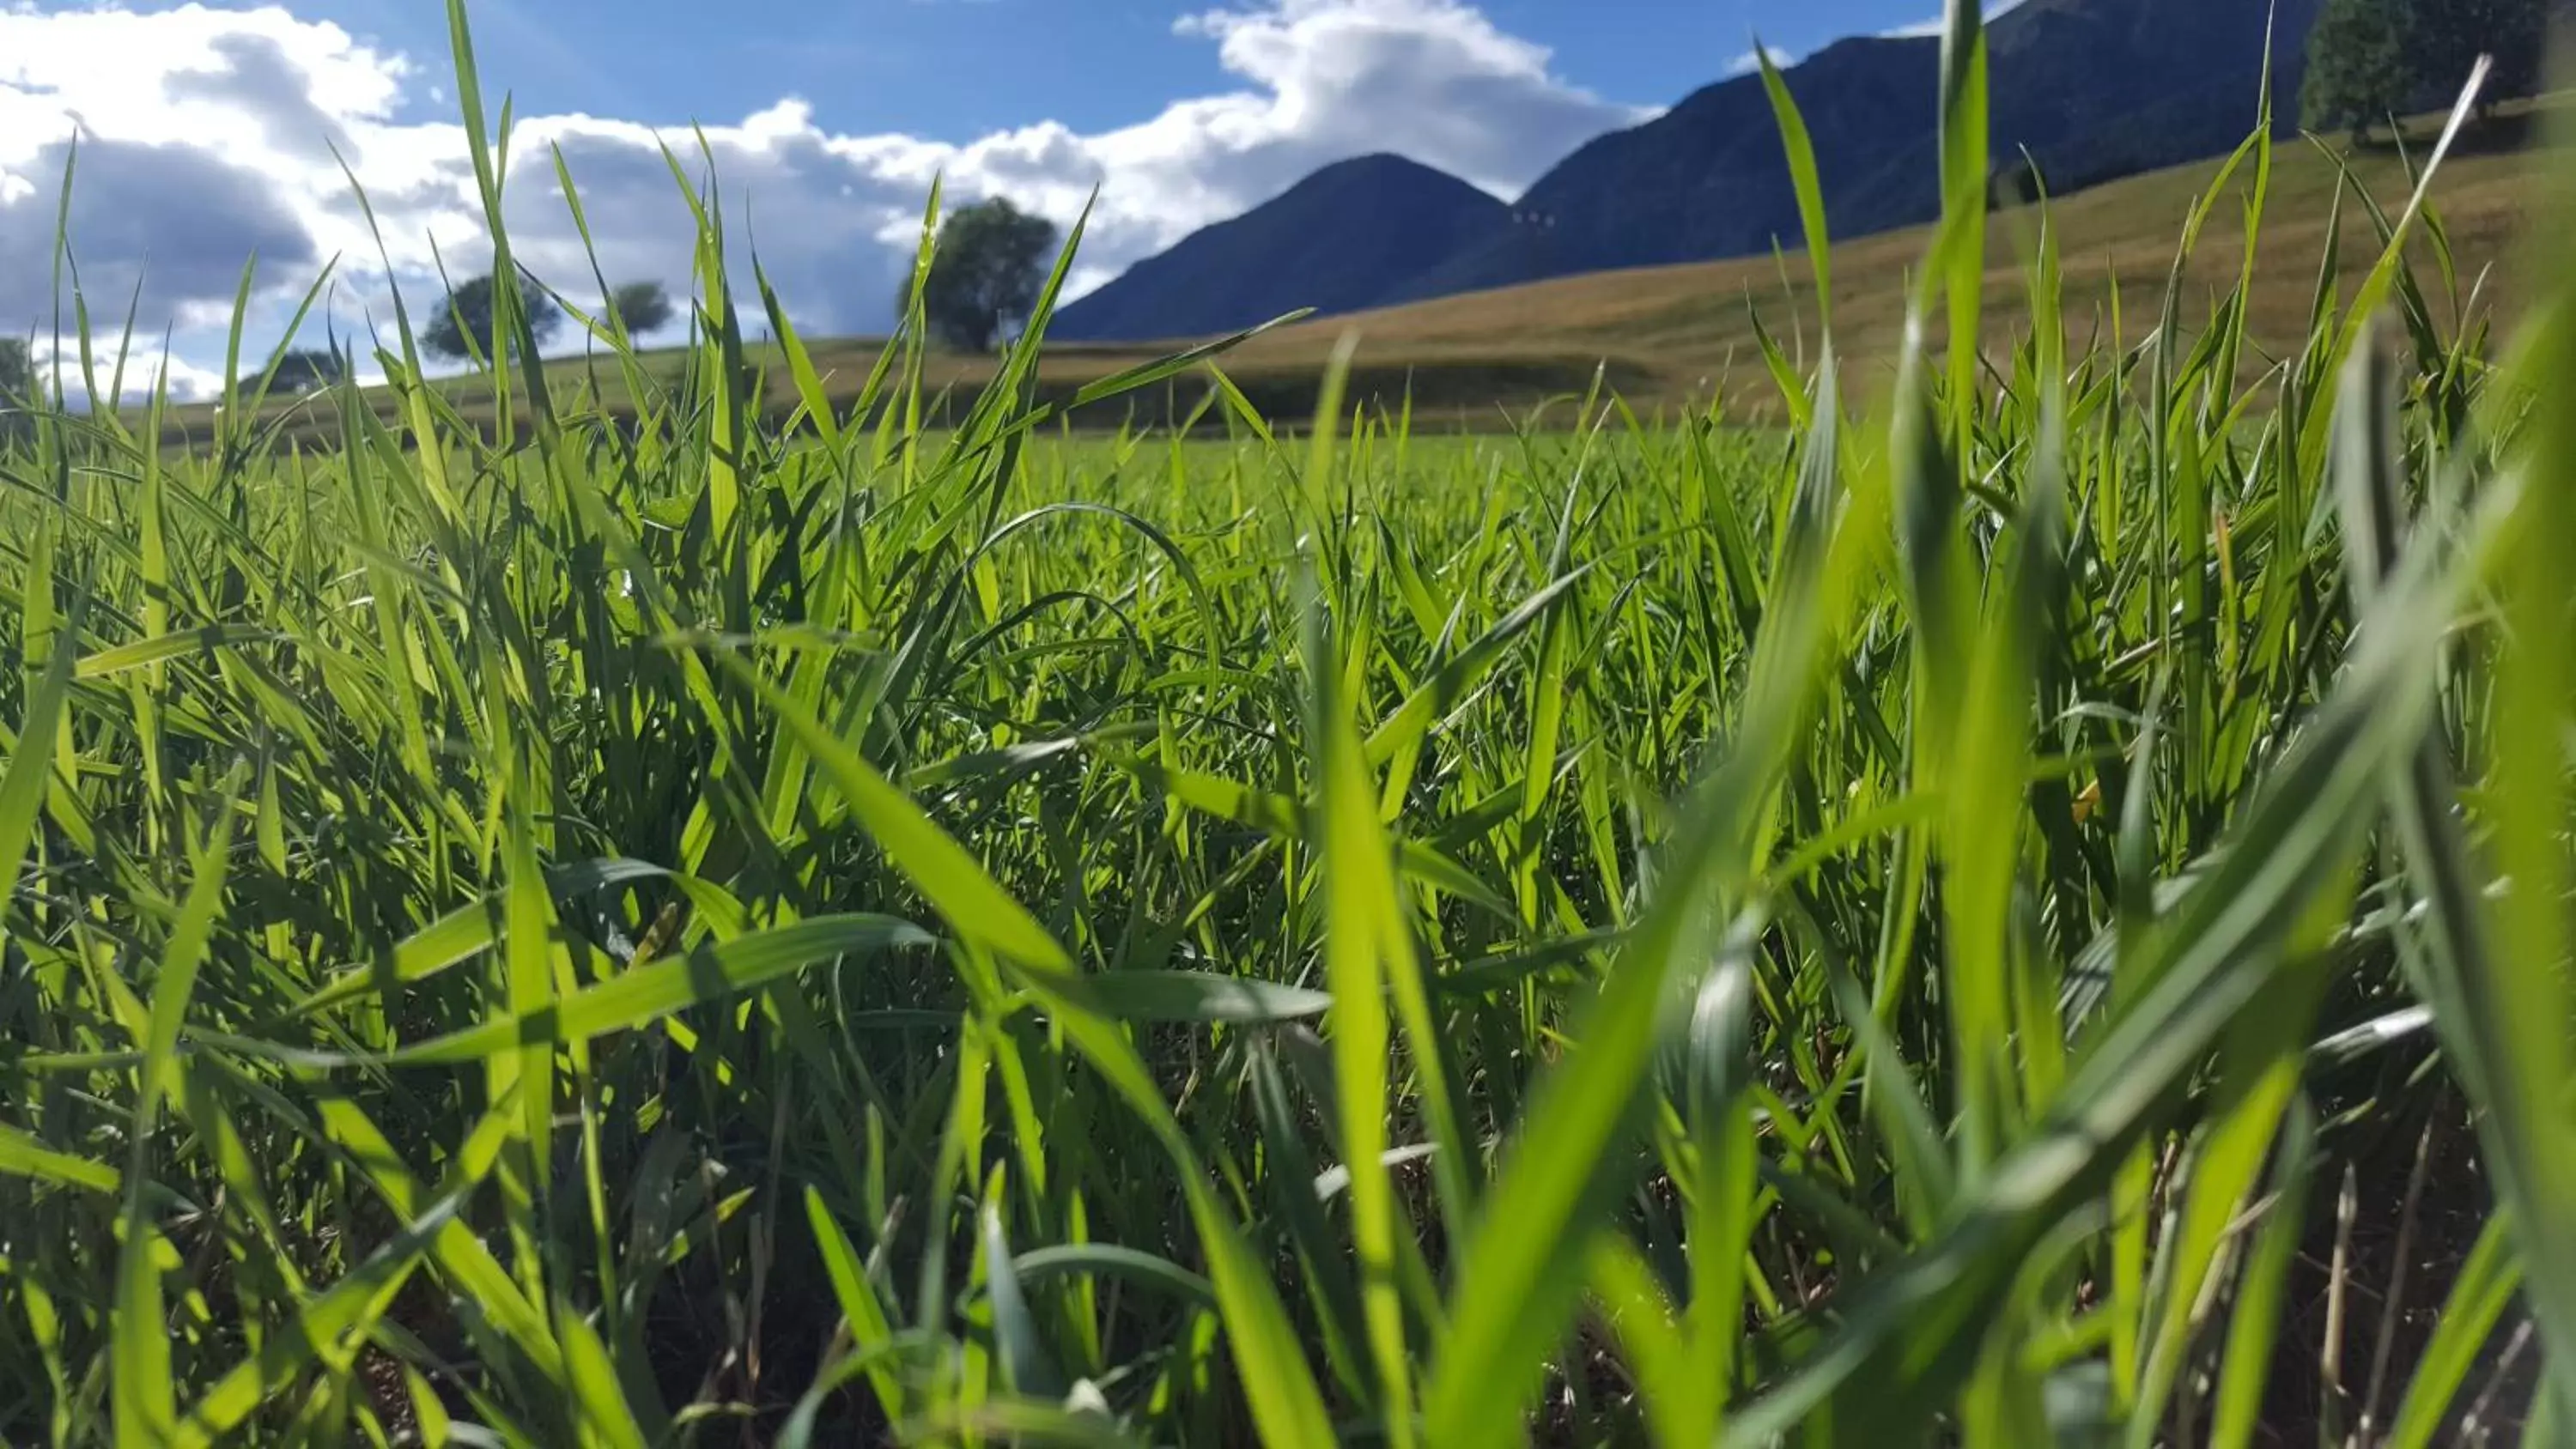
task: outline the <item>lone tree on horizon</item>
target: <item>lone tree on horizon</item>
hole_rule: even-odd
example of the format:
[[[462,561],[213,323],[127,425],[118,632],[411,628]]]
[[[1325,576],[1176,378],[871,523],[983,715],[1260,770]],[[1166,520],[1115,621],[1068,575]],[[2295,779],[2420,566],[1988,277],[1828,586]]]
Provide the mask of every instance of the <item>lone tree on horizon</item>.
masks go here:
[[[2417,86],[2408,58],[2406,17],[2398,0],[2329,0],[2310,32],[2307,45],[2308,65],[2300,96],[2302,124],[2311,131],[2347,130],[2355,146],[2366,140],[2371,126],[2384,120],[2394,126]]]
[[[333,348],[307,348],[288,352],[279,358],[271,384],[274,391],[291,395],[297,395],[334,385],[349,375],[348,357]]]
[[[488,362],[495,352],[494,288],[492,275],[484,274],[458,285],[434,312],[420,340],[432,352],[458,361],[479,356]],[[523,273],[520,294],[532,332],[540,346],[552,337],[563,321],[561,310],[552,298]]]
[[[2409,110],[2449,107],[2482,54],[2492,58],[2493,69],[2476,102],[2479,119],[2486,120],[2502,100],[2531,94],[2538,84],[2548,28],[2549,0],[2328,0],[2308,36],[2308,70],[2301,92],[2302,123],[2311,131],[2347,130],[2355,146],[2366,141],[2372,125],[2386,120],[2394,129]]]
[[[35,373],[28,345],[23,339],[0,335],[0,406],[15,403],[32,405],[35,398]]]
[[[616,287],[610,294],[611,304],[629,334],[639,334],[651,332],[667,324],[675,314],[675,306],[667,290],[661,283],[649,280],[629,283]]]
[[[940,227],[930,269],[919,299],[926,324],[935,337],[960,351],[990,352],[1008,327],[1026,321],[1044,285],[1050,256],[1058,246],[1058,232],[1052,221],[1020,210],[1006,198],[995,198],[950,212]],[[897,300],[900,311],[910,313],[913,279],[907,278]]]
[[[0,335],[0,443],[29,434],[32,425],[27,414],[42,404],[28,342],[20,338]]]

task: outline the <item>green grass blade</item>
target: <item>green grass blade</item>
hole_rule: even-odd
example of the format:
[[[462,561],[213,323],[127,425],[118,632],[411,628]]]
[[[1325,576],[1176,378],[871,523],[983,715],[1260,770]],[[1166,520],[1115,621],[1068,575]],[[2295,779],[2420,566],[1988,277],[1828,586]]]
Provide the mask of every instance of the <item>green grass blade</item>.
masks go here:
[[[0,1125],[0,1172],[96,1193],[117,1194],[122,1177],[114,1167],[52,1150],[22,1130]]]
[[[1347,1168],[1363,1317],[1376,1372],[1378,1407],[1392,1446],[1413,1444],[1413,1376],[1397,1282],[1398,1211],[1388,1168],[1388,1057],[1392,1036],[1385,1000],[1391,953],[1409,950],[1409,926],[1401,917],[1386,841],[1378,826],[1377,799],[1354,726],[1339,694],[1347,665],[1325,628],[1319,604],[1307,610],[1308,731],[1320,788],[1308,833],[1318,845],[1326,899],[1323,947],[1326,979],[1335,998],[1329,1026],[1338,1114],[1337,1136]]]
[[[1752,50],[1782,141],[1798,205],[1815,292],[1819,329],[1829,344],[1832,330],[1831,248],[1821,182],[1810,135],[1801,112],[1769,50],[1757,37]]]
[[[2254,1439],[2265,1390],[2269,1384],[2289,1275],[2306,1225],[2306,1186],[2315,1130],[2312,1111],[2302,1103],[2296,1106],[2276,1149],[2269,1206],[2243,1270],[2229,1321],[2218,1399],[2209,1442],[2212,1449],[2245,1449]]]
[[[1177,970],[1123,970],[1090,976],[1082,983],[1081,998],[1104,1015],[1120,1021],[1252,1025],[1277,1023],[1320,1016],[1332,1008],[1335,998],[1329,993],[1242,976]]]
[[[156,1123],[198,977],[223,904],[233,814],[228,799],[221,804],[207,838],[194,853],[195,874],[164,949],[153,987],[139,1073],[141,1084],[128,1166],[110,1372],[113,1391],[115,1436],[120,1445],[159,1443],[169,1436],[176,1417],[171,1350],[165,1322],[157,1251],[165,1240],[146,1207]]]
[[[995,882],[990,874],[914,803],[822,725],[812,712],[730,653],[716,654],[726,671],[755,690],[782,725],[792,732],[896,866],[931,903],[961,938],[978,942],[1031,969],[1060,973],[1072,970],[1072,958],[1027,911]]]
[[[2522,1281],[2509,1214],[2499,1213],[2489,1218],[2455,1275],[2432,1334],[2418,1358],[2413,1377],[2383,1440],[2389,1449],[2425,1449],[2434,1443],[2456,1394],[2468,1378],[2495,1327],[2513,1303]]]
[[[907,922],[884,916],[852,914],[816,918],[745,935],[689,953],[630,970],[547,1005],[395,1051],[383,1060],[402,1065],[455,1064],[479,1061],[510,1050],[534,1051],[636,1029],[687,1008],[732,997],[839,958],[934,944],[935,939]]]

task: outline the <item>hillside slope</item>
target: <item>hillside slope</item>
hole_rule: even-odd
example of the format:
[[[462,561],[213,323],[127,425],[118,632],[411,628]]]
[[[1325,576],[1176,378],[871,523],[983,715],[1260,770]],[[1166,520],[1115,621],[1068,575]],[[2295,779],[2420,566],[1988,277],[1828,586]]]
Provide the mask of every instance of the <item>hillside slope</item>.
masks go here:
[[[1784,255],[1586,273],[1488,292],[1461,294],[1290,327],[1257,339],[1240,354],[1244,365],[1316,364],[1344,330],[1360,333],[1362,359],[1404,358],[1425,369],[1541,343],[1552,352],[1617,360],[1663,379],[1656,399],[1705,398],[1713,387],[1745,400],[1769,393],[1754,323],[1757,312],[1783,346],[1795,349],[1815,317],[1812,277],[1794,242]],[[2149,330],[2176,264],[2174,239],[2221,163],[2207,159],[2130,177],[2053,201],[2047,212],[2062,258],[2066,315],[2077,341],[2094,328],[2136,341]],[[2277,146],[2257,254],[2249,333],[2258,346],[2286,347],[2305,335],[2321,262],[2331,244],[2339,249],[2341,289],[2348,294],[2379,250],[2364,207],[2347,196],[2336,228],[2329,228],[2343,166],[2391,214],[2402,207],[2411,188],[2406,158],[2386,148],[2338,158],[2302,139]],[[2474,134],[2437,176],[2432,193],[2458,282],[2458,297],[2446,299],[2430,247],[2419,241],[2410,258],[2446,330],[2476,311],[2508,320],[2526,295],[2535,255],[2526,244],[2535,209],[2575,159],[2565,150],[2483,148],[2524,132],[2532,115],[2515,106],[2490,134]],[[1863,237],[1838,229],[1833,272],[1836,340],[1858,386],[1870,387],[1900,350],[1911,270],[1920,266],[1931,238],[1920,224]],[[2216,206],[2181,274],[2184,327],[2201,326],[2207,299],[2230,288],[2243,262],[2245,174],[2238,174]],[[2040,212],[2023,206],[1992,217],[1986,292],[1989,347],[2028,328],[2026,275]],[[2432,124],[2424,121],[2409,142],[2419,158]]]
[[[1341,312],[1384,301],[1394,285],[1443,259],[1505,219],[1504,203],[1451,175],[1394,155],[1372,155],[1323,168],[1266,205],[1204,229],[1058,312],[1050,333],[1073,341],[1106,341],[1227,332],[1259,324],[1302,307]]]

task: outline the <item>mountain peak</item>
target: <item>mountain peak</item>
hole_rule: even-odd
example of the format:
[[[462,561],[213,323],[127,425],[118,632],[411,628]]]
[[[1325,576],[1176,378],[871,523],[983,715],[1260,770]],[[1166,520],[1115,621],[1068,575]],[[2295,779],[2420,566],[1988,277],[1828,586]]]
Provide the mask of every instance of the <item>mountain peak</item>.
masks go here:
[[[1449,174],[1395,152],[1374,152],[1328,163],[1307,176],[1301,184],[1333,176],[1413,175],[1451,181],[1458,180]]]
[[[1255,324],[1301,306],[1340,312],[1585,272],[1755,254],[1800,233],[1795,195],[1762,78],[1745,74],[1705,86],[1654,119],[1586,142],[1508,207],[1459,179],[1395,155],[1367,155],[1329,165],[1243,217],[1205,229],[1065,311],[1071,337],[1134,339],[1202,335]],[[2056,193],[2232,149],[2254,124],[2268,33],[2277,88],[2294,94],[2316,0],[2025,0],[1990,24],[1992,154],[2032,153]],[[1858,36],[1831,44],[1786,71],[1812,143],[1835,235],[1863,235],[1928,219],[1940,210],[1936,141],[1940,40],[1930,36]]]
[[[1373,153],[1328,164],[1244,215],[1203,229],[1058,312],[1049,335],[1076,341],[1148,340],[1222,333],[1260,324],[1301,308],[1340,313],[1380,302],[1388,289],[1454,252],[1465,240],[1508,215],[1503,203],[1462,179],[1394,153]]]

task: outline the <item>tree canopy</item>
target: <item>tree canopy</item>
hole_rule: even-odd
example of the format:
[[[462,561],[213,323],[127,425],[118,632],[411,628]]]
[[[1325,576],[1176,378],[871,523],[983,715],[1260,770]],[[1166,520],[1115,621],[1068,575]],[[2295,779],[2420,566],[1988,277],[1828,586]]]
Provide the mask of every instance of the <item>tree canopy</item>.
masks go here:
[[[295,394],[316,390],[333,384],[348,376],[347,357],[331,348],[291,350],[279,359],[271,383],[272,391]]]
[[[35,389],[35,376],[27,343],[22,338],[0,337],[0,409],[32,403]]]
[[[2403,0],[2329,0],[2308,38],[2308,67],[2301,91],[2302,123],[2313,131],[2348,129],[2358,141],[2372,125],[2403,112],[2417,84],[2408,53]]]
[[[651,332],[667,324],[675,314],[674,304],[663,284],[653,281],[637,281],[618,286],[611,294],[612,306],[630,334]]]
[[[2348,129],[2358,141],[2372,125],[2415,109],[2447,107],[2462,89],[2481,54],[2492,57],[2493,69],[2478,101],[2482,116],[2504,98],[2531,93],[2537,84],[2548,23],[2548,0],[2328,0],[2308,37],[2308,70],[2301,94],[2302,122],[2312,130]]]
[[[26,413],[39,405],[35,373],[27,343],[23,339],[0,336],[0,442],[24,434],[28,426]]]
[[[1058,246],[1058,229],[1046,219],[1021,211],[1006,198],[996,198],[951,212],[940,227],[933,261],[919,299],[927,327],[942,341],[963,351],[990,351],[1009,326],[1025,321],[1043,288],[1050,258]],[[912,299],[909,279],[900,301],[908,312]]]
[[[435,354],[459,360],[480,356],[488,361],[494,354],[494,280],[488,273],[457,285],[432,316],[420,340]],[[524,280],[519,290],[535,338],[541,345],[559,330],[563,319],[559,305],[531,280]]]

